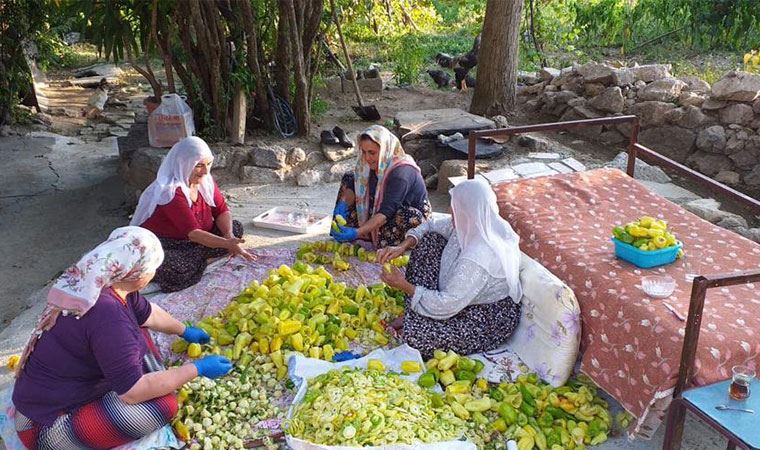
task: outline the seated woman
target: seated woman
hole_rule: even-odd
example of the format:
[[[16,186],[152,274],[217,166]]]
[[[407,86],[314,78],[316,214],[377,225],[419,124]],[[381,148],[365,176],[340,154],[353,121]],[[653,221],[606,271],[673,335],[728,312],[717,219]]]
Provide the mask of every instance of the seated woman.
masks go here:
[[[256,258],[241,248],[243,228],[240,222],[233,220],[223,197],[210,172],[213,156],[207,144],[199,137],[187,137],[175,144],[160,165],[156,179],[142,194],[130,224],[148,229],[159,237],[165,253],[164,263],[158,269],[154,280],[164,292],[174,292],[196,284],[200,279],[207,265],[207,260],[227,255],[239,255],[250,261]]]
[[[20,360],[13,395],[16,429],[22,443],[29,449],[103,449],[115,447],[142,438],[170,422],[179,407],[173,391],[198,376],[216,378],[229,372],[233,366],[226,358],[214,355],[166,370],[159,364],[158,354],[147,329],[180,336],[190,342],[208,343],[210,337],[201,329],[184,325],[159,307],[146,301],[137,291],[149,283],[163,259],[161,244],[151,232],[139,227],[125,227],[114,230],[106,241],[82,257],[79,262],[65,271],[50,290],[47,305]]]
[[[411,346],[419,350],[425,359],[430,358],[435,349],[452,350],[461,354],[471,354],[494,349],[505,343],[516,328],[520,319],[522,290],[519,278],[520,257],[519,238],[508,223],[499,214],[495,195],[487,182],[476,179],[462,182],[450,191],[452,216],[426,222],[409,232],[401,245],[380,250],[377,257],[382,263],[401,255],[408,249],[413,249],[405,276],[397,269],[393,268],[390,274],[383,272],[381,277],[385,283],[406,292],[406,311],[403,317],[403,340]]]
[[[345,242],[359,239],[370,240],[378,248],[397,245],[403,240],[407,231],[421,224],[431,215],[431,207],[427,195],[425,184],[419,169],[411,156],[406,155],[398,139],[387,128],[377,125],[373,125],[365,130],[359,137],[360,153],[353,173],[346,173],[343,177],[335,208],[334,214],[343,216],[347,222],[346,226],[340,226],[341,232],[330,232],[337,241]]]

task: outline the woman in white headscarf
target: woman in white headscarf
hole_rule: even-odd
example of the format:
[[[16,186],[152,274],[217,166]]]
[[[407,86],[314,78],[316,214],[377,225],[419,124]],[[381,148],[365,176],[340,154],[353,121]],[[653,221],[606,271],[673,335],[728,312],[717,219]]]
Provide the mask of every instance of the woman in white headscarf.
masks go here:
[[[207,144],[200,138],[193,136],[182,139],[172,147],[159,168],[156,180],[148,186],[142,194],[130,224],[147,228],[158,236],[164,249],[165,259],[154,280],[164,292],[178,291],[195,284],[199,281],[207,265],[207,260],[228,254],[253,260],[254,256],[241,248],[243,231],[242,223],[233,220],[224,198],[210,173],[213,156]]]
[[[406,250],[413,249],[405,276],[394,267],[390,273],[383,273],[382,278],[386,284],[404,291],[407,296],[406,310],[403,320],[403,339],[411,346],[418,349],[426,359],[430,357],[435,349],[453,350],[461,354],[470,354],[494,349],[505,343],[517,326],[520,318],[522,290],[519,278],[520,255],[519,237],[499,214],[495,195],[488,183],[482,180],[475,179],[462,182],[451,190],[451,217],[431,220],[408,232],[405,240],[398,246],[386,248],[378,252],[379,261],[384,262],[403,254]]]
[[[378,248],[400,244],[408,230],[417,226],[428,218],[432,212],[428,198],[424,180],[413,158],[405,153],[397,137],[384,127],[376,124],[361,132],[358,143],[360,151],[354,171],[344,174],[333,215],[342,215],[348,223],[340,227],[340,232],[332,231],[331,235],[340,242],[348,242],[358,239],[370,241]]]
[[[147,330],[180,336],[189,342],[208,343],[210,337],[201,329],[185,325],[154,304],[149,303],[138,291],[150,281],[163,259],[161,244],[153,233],[140,227],[122,227],[113,231],[107,240],[85,255],[59,277],[48,294],[48,302],[20,360],[13,394],[16,427],[20,440],[28,449],[102,449],[115,447],[139,439],[169,423],[179,408],[174,391],[197,376],[218,377],[231,371],[231,363],[221,356],[212,355],[181,366],[165,369]]]

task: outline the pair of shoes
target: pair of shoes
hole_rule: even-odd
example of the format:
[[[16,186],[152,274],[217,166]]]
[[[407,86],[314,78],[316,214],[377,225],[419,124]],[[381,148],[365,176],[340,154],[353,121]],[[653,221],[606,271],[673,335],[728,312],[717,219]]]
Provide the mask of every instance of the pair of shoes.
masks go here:
[[[350,148],[354,146],[354,143],[347,136],[344,130],[337,126],[330,130],[326,130],[322,131],[321,136],[321,142],[326,145],[340,145],[345,148]]]

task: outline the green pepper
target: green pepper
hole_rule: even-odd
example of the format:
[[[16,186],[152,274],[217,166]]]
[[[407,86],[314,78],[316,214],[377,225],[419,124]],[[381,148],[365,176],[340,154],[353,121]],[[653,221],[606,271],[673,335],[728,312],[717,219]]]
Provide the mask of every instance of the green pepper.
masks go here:
[[[358,306],[354,305],[347,305],[343,307],[343,312],[352,315],[357,315],[359,310]]]
[[[464,371],[472,371],[475,367],[475,360],[468,358],[464,357],[460,357],[457,361],[457,369]]]
[[[540,427],[551,427],[553,423],[554,419],[552,415],[548,412],[545,411],[539,418],[537,421]]]
[[[481,360],[475,359],[475,366],[473,370],[473,371],[476,375],[480,373],[485,366],[485,365]]]
[[[521,427],[523,427],[528,424],[528,418],[524,413],[520,412],[519,411],[517,418],[517,425]]]
[[[504,399],[504,395],[501,390],[496,387],[491,387],[489,390],[489,395],[492,399],[497,401],[501,401]]]
[[[518,386],[519,390],[522,395],[522,399],[524,405],[526,403],[529,405],[535,407],[535,401],[533,396],[527,387],[523,384],[519,384]]]
[[[547,446],[551,448],[552,446],[557,445],[562,446],[562,443],[560,435],[558,431],[553,430],[553,431],[548,434],[547,434],[546,438],[547,442]]]
[[[456,380],[466,380],[473,381],[477,378],[474,372],[467,370],[461,369],[456,371],[455,376]]]
[[[498,411],[500,415],[505,421],[507,425],[511,425],[517,422],[518,417],[518,413],[516,409],[509,404],[505,402],[500,405]]]
[[[430,388],[436,385],[436,381],[435,377],[432,373],[428,372],[427,372],[420,376],[418,380],[418,384],[422,387],[426,388]]]
[[[523,402],[520,406],[520,411],[523,412],[526,416],[531,417],[535,415],[536,410],[535,406],[531,406],[531,405],[524,401]]]
[[[225,328],[225,329],[230,335],[234,337],[235,336],[239,333],[239,331],[238,327],[234,324],[230,323]]]
[[[573,420],[574,418],[573,416],[567,413],[559,408],[551,406],[546,407],[546,412],[552,415],[555,419],[559,418],[567,420]]]
[[[432,393],[431,396],[431,402],[433,406],[433,407],[438,408],[443,407],[445,403],[441,395],[437,393]]]

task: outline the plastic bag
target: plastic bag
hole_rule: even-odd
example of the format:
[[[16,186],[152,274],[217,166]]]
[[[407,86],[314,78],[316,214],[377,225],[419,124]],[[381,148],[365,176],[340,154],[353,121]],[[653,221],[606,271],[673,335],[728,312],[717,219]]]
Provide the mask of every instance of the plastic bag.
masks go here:
[[[148,126],[149,142],[152,147],[170,147],[180,140],[184,138],[195,134],[195,129],[192,111],[183,98],[176,94],[168,94],[162,96],[161,103],[150,115],[148,121]]]
[[[359,359],[355,359],[337,363],[332,363],[317,359],[307,358],[299,354],[292,355],[288,362],[289,376],[298,388],[297,393],[289,410],[287,417],[292,417],[296,405],[301,402],[307,390],[307,380],[331,370],[343,367],[366,368],[369,359],[381,360],[387,369],[396,372],[401,372],[400,366],[403,361],[418,361],[424,368],[424,363],[418,351],[405,344],[390,350],[378,349]],[[449,441],[445,442],[409,445],[403,444],[361,447],[319,445],[290,436],[286,435],[287,445],[293,450],[352,450],[360,448],[366,450],[476,450],[476,446],[468,441]],[[415,383],[421,373],[401,376]]]

